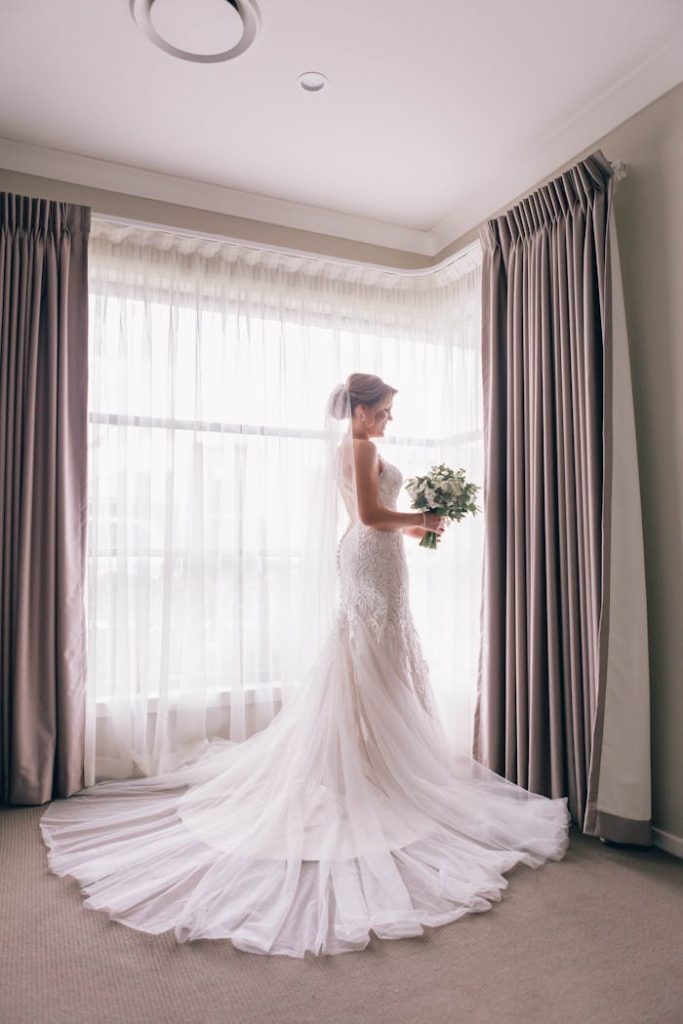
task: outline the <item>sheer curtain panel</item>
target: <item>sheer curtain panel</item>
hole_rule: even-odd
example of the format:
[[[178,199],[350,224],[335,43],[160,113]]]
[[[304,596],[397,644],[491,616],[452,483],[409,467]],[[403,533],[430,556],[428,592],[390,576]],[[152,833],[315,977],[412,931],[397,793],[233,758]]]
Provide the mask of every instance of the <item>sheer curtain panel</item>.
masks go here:
[[[483,470],[479,244],[437,272],[396,272],[93,220],[90,256],[89,512],[87,589],[88,669],[86,781],[163,772],[200,752],[212,734],[239,741],[268,724],[298,684],[293,650],[307,532],[325,398],[353,370],[379,373],[397,389],[392,429],[378,445],[407,478],[443,460],[481,482]],[[406,537],[414,610],[444,722],[455,746],[470,753],[478,648],[483,525],[482,517],[453,526],[436,554]],[[410,509],[405,491],[398,507]],[[311,636],[311,661],[319,639]]]

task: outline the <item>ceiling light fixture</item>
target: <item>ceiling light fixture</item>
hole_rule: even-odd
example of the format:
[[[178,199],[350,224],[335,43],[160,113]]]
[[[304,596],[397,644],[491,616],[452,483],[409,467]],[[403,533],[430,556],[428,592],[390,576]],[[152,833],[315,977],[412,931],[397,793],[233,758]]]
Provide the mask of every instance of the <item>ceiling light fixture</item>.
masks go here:
[[[326,76],[319,72],[310,71],[299,76],[298,80],[302,88],[308,92],[317,92],[324,88],[327,82]]]
[[[235,11],[242,23],[242,32],[237,42],[230,48],[214,53],[196,53],[176,46],[159,34],[152,21],[152,8],[157,4],[157,11],[164,7],[163,0],[130,0],[131,14],[138,28],[158,47],[169,54],[183,60],[199,63],[213,63],[227,61],[236,57],[247,50],[252,43],[260,26],[260,12],[255,0],[215,0],[215,4],[226,5]],[[192,17],[193,0],[185,0],[188,16]]]

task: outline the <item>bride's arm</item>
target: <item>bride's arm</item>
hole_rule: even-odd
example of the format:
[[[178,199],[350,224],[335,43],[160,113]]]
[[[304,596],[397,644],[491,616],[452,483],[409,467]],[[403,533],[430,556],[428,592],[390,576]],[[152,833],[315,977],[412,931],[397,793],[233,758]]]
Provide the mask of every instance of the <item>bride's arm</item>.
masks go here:
[[[354,449],[358,511],[360,520],[363,524],[382,530],[405,530],[419,526],[423,521],[421,511],[405,513],[386,508],[379,502],[379,487],[378,480],[379,474],[377,449],[371,441],[362,439],[354,439]]]

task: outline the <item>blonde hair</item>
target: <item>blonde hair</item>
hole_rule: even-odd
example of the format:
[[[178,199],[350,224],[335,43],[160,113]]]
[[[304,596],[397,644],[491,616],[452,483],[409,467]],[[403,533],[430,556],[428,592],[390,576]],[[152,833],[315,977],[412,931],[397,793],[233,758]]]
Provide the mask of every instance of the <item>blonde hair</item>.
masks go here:
[[[343,385],[339,385],[335,388],[330,397],[330,410],[336,418],[342,419],[350,411],[351,416],[359,404],[373,406],[388,396],[397,393],[397,389],[386,383],[378,375],[357,372],[349,375]]]

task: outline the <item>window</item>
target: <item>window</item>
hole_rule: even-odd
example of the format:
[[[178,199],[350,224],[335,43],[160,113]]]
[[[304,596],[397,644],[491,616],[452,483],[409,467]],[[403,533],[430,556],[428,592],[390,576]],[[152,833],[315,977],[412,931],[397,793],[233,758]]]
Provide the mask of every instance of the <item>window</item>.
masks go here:
[[[296,682],[287,676],[294,596],[306,542],[305,496],[315,465],[323,404],[332,387],[356,368],[378,373],[399,389],[391,432],[382,444],[388,458],[400,465],[405,477],[424,470],[430,459],[465,466],[475,480],[481,473],[481,424],[476,272],[458,295],[382,294],[341,281],[330,283],[251,265],[247,269],[203,256],[115,242],[96,234],[91,246],[89,385],[88,630],[89,692],[94,714],[114,722],[118,746],[151,741],[145,715],[229,705],[231,736],[249,704],[264,705],[271,718]],[[455,551],[446,559],[411,545],[411,584],[417,597],[442,586],[437,616],[432,603],[422,625],[427,648],[434,648],[435,631],[452,633],[453,616],[462,620],[474,610],[467,573],[479,582],[479,528],[469,523],[458,537],[460,586],[449,589]],[[443,643],[434,663],[451,656]],[[398,507],[410,508],[406,493]],[[95,746],[106,745],[103,731]]]

